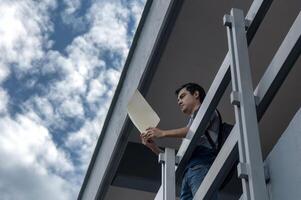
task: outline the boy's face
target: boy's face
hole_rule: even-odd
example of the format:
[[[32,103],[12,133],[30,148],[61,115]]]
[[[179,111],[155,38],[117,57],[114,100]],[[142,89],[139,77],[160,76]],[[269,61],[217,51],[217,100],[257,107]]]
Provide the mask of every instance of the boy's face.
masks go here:
[[[186,114],[191,115],[193,113],[195,106],[199,104],[199,92],[197,91],[193,94],[192,94],[185,88],[182,88],[178,94],[178,105],[179,105],[182,112]]]

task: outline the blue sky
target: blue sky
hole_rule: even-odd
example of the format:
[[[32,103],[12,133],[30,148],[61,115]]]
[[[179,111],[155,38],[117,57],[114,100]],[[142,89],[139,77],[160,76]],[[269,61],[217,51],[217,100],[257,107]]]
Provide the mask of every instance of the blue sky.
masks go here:
[[[146,0],[45,0],[41,1],[29,0],[0,0],[0,7],[0,112],[0,197],[4,200],[30,200],[34,199],[53,200],[67,200],[76,199],[78,193],[113,95],[144,6]]]

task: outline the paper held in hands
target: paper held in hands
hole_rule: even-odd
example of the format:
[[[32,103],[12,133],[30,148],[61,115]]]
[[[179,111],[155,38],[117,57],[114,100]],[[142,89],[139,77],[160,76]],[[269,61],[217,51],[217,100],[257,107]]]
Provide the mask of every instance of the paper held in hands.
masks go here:
[[[138,90],[136,90],[133,95],[128,104],[127,109],[128,114],[131,120],[136,127],[140,132],[140,133],[145,132],[146,129],[150,127],[156,127],[158,124],[160,120],[159,116],[157,114],[148,103],[141,94]]]

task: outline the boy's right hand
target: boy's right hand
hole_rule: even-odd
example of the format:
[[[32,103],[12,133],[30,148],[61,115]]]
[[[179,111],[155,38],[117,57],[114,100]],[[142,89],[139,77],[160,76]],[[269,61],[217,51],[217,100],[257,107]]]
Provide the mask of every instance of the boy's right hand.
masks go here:
[[[140,136],[142,143],[143,144],[153,151],[153,152],[157,154],[157,155],[162,152],[161,150],[152,139],[147,139],[146,136],[145,138],[143,134],[140,134]]]

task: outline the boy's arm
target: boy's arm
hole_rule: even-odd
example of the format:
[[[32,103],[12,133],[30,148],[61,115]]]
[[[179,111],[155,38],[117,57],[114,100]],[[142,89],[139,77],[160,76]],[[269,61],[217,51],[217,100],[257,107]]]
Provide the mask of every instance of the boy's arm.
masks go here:
[[[147,129],[146,128],[146,132],[141,134],[143,138],[150,139],[166,137],[182,138],[186,137],[187,134],[189,130],[189,127],[184,127],[176,129],[166,130],[162,130],[158,128],[152,127],[151,127]]]

